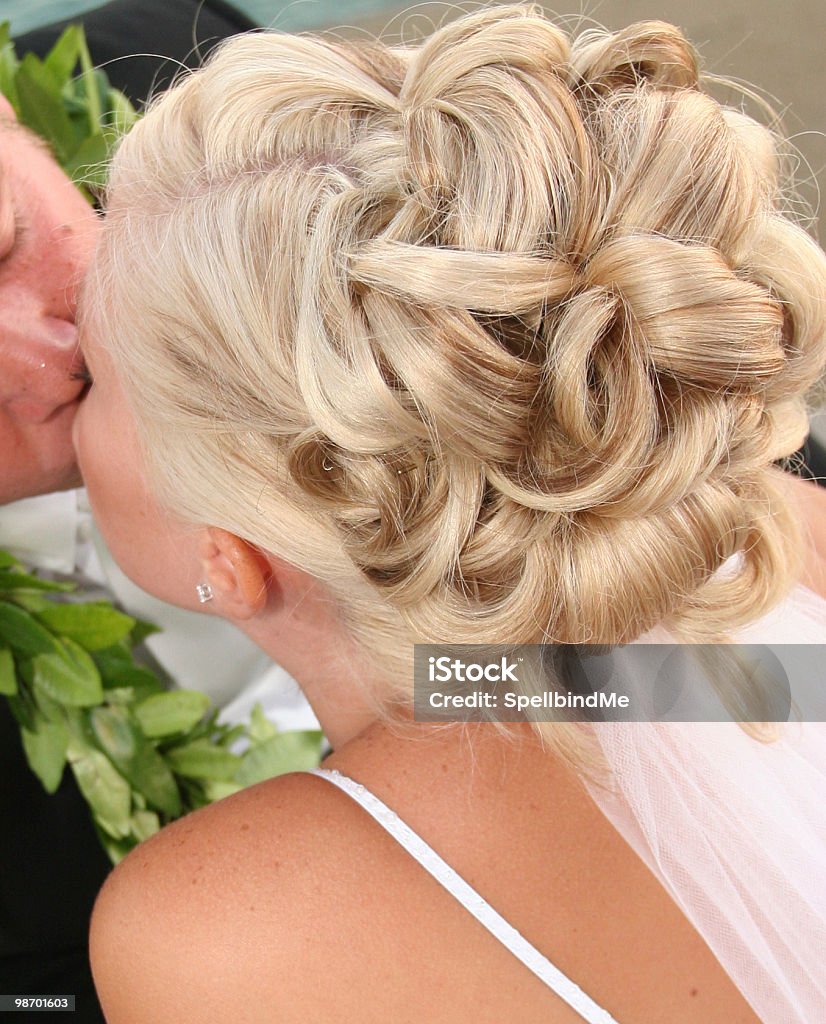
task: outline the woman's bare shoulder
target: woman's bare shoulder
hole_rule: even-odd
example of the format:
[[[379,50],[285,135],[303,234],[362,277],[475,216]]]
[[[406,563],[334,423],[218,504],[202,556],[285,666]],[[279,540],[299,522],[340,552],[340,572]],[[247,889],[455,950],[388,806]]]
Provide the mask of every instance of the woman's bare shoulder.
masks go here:
[[[375,1024],[391,1020],[489,1024],[503,1020],[568,1024],[580,1018],[498,942],[353,800],[323,779],[299,773],[271,780],[188,816],[141,845],[110,876],[95,907],[91,939],[92,963],[108,1024],[272,1024],[304,1024],[308,1019]],[[469,752],[460,743],[393,744],[386,730],[377,729],[329,761],[386,801],[513,925],[619,1019],[649,1019],[666,997],[674,1003],[669,1020],[754,1020],[718,964],[668,896],[595,807],[584,801],[526,744],[521,755],[507,748],[507,772],[496,740],[473,745],[473,774],[461,774]],[[656,964],[640,984],[627,988],[629,947],[643,964]],[[560,863],[588,865],[572,873],[558,870]]]
[[[180,1024],[273,1021],[307,1020],[307,991],[296,991],[297,979],[319,967],[311,961],[332,951],[324,936],[335,932],[355,881],[351,865],[355,849],[361,869],[369,869],[370,843],[360,848],[358,809],[325,782],[305,774],[290,774],[256,786],[182,818],[139,846],[112,871],[96,902],[91,924],[90,951],[96,983],[109,1024]]]

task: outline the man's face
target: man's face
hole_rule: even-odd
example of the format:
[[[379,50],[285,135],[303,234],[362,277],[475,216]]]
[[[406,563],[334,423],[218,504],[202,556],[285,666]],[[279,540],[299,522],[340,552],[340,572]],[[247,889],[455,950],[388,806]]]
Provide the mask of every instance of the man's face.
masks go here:
[[[0,503],[76,485],[79,481],[71,441],[72,423],[85,382],[76,376],[82,369],[76,338],[75,319],[77,290],[92,251],[97,220],[95,213],[36,138],[15,124],[9,104],[0,96]]]

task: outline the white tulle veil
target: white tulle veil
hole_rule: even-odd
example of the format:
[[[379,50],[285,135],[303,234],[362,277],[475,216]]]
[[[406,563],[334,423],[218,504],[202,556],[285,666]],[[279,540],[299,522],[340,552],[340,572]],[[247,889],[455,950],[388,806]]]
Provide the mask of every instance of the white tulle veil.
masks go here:
[[[604,722],[591,725],[612,772],[609,789],[588,784],[589,795],[675,899],[760,1018],[770,1024],[813,1024],[826,1020],[826,723],[815,721],[785,722],[775,726],[780,738],[766,744],[750,736],[734,722],[676,722]],[[800,584],[781,605],[737,635],[738,644],[826,644],[826,601]],[[655,639],[652,632],[638,642]]]

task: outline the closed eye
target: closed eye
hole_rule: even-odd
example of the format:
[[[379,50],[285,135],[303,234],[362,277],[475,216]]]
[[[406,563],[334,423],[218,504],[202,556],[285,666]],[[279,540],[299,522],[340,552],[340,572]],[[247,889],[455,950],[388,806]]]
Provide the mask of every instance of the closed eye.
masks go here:
[[[70,374],[72,380],[82,381],[86,385],[90,386],[95,382],[85,362],[80,367]]]

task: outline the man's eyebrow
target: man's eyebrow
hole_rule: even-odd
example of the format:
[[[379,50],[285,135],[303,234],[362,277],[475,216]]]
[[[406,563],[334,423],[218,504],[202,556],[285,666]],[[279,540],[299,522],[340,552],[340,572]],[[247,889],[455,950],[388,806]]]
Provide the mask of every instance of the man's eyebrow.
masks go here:
[[[22,124],[16,120],[9,120],[3,122],[0,132],[0,137],[2,137],[2,132],[7,131],[13,134],[22,135],[30,142],[49,155],[53,157],[52,150],[46,141],[34,131],[27,126]]]

